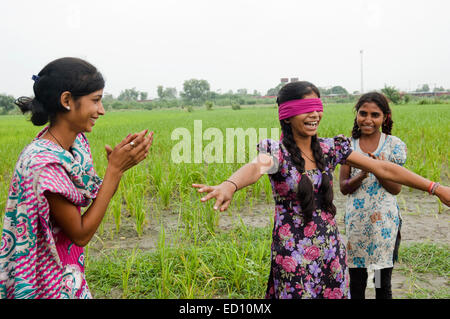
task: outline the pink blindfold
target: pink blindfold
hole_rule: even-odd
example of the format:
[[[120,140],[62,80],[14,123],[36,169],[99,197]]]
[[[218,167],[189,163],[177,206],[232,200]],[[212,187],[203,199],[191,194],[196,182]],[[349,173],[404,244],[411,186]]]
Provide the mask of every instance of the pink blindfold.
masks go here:
[[[320,98],[312,98],[310,99],[301,99],[288,101],[279,105],[279,120],[281,120],[295,116],[299,114],[309,113],[315,111],[319,112],[323,112],[323,106],[322,102]]]

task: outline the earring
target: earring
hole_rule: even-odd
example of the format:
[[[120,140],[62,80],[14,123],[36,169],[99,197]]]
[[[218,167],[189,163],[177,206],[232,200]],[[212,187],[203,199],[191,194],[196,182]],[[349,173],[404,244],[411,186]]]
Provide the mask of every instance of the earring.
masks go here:
[[[67,106],[64,107],[69,111],[70,111],[70,106],[67,105]]]

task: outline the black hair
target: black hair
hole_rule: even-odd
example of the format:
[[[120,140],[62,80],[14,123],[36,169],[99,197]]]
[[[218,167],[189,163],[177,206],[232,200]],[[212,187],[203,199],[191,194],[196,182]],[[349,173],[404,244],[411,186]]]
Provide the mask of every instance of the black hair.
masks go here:
[[[383,121],[382,128],[382,132],[388,135],[391,135],[393,125],[392,114],[387,98],[382,94],[378,92],[370,92],[362,95],[359,99],[355,106],[355,112],[358,113],[359,109],[363,104],[372,102],[376,104],[380,109],[387,118]],[[357,124],[357,120],[355,115],[353,130],[352,128],[352,138],[357,139],[361,137],[361,130]]]
[[[316,134],[311,138],[311,147],[317,168],[322,172],[322,181],[319,190],[319,201],[325,210],[335,216],[336,212],[336,208],[333,203],[333,196],[332,181],[328,172],[324,173],[325,167],[325,163],[321,147]],[[278,93],[277,102],[278,105],[291,100],[299,99],[303,99],[305,95],[315,93],[320,99],[320,93],[317,87],[309,82],[301,81],[291,82],[282,87]],[[311,180],[307,177],[302,175],[298,185],[297,196],[301,206],[301,213],[305,224],[311,221],[315,207],[313,186]],[[280,120],[281,129],[283,134],[282,143],[286,148],[290,155],[292,161],[298,172],[301,174],[305,172],[305,162],[301,154],[301,150],[295,142],[292,130],[291,125],[284,120]]]
[[[79,58],[65,57],[53,61],[48,64],[39,72],[37,77],[32,77],[36,80],[33,86],[34,98],[26,97],[21,97],[16,100],[15,103],[23,113],[31,112],[31,121],[34,125],[39,126],[46,124],[48,122],[52,123],[58,113],[67,111],[60,102],[62,92],[69,91],[72,97],[76,100],[81,97],[104,88],[105,82],[101,73],[91,64]]]

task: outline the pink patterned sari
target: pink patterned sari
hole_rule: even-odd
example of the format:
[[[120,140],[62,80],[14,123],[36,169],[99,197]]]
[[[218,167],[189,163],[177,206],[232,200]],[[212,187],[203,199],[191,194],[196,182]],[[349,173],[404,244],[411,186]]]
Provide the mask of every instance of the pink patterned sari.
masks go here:
[[[84,271],[84,249],[72,243],[51,218],[48,201],[44,195],[45,192],[57,193],[76,205],[81,213],[81,207],[88,206],[96,196],[102,181],[95,172],[89,145],[84,134],[78,134],[70,153],[51,141],[39,138],[49,129],[45,128],[37,136],[21,153],[15,168],[11,183],[6,206],[0,250],[0,298],[91,298]]]

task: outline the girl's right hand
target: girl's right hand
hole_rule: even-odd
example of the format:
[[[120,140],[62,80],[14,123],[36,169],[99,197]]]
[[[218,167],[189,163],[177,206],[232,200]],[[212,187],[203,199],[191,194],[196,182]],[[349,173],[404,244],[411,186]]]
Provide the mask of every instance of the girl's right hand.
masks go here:
[[[148,129],[128,136],[124,139],[113,149],[108,145],[105,146],[108,160],[108,167],[115,170],[120,174],[124,173],[125,171],[139,163],[147,157],[149,149],[153,141],[153,132],[146,136]]]
[[[440,201],[447,206],[450,206],[450,187],[442,186],[444,185],[439,185],[436,190],[435,193],[435,195],[439,197]]]
[[[368,177],[368,172],[367,171],[363,171],[363,169],[360,173],[360,175],[362,179],[363,180]]]
[[[192,184],[193,188],[198,188],[198,192],[202,193],[205,192],[209,193],[200,200],[203,202],[205,202],[214,197],[216,200],[214,207],[215,210],[219,209],[219,206],[221,212],[225,211],[229,206],[236,188],[232,183],[227,182],[223,182],[222,184],[214,186],[210,186],[201,184]]]

